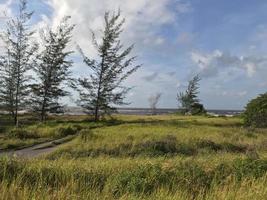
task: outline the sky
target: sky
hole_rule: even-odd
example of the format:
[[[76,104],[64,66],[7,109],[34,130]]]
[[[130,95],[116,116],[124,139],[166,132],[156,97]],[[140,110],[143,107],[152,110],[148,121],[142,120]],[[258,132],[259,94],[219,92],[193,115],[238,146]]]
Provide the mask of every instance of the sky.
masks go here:
[[[142,64],[142,68],[123,83],[133,89],[128,93],[126,101],[131,103],[129,107],[149,107],[148,98],[158,93],[163,93],[158,107],[167,108],[176,108],[178,104],[176,99],[177,93],[186,89],[187,82],[198,73],[202,79],[200,83],[200,93],[199,97],[206,108],[211,109],[243,109],[250,99],[254,98],[259,94],[267,92],[267,0],[149,0],[29,0],[29,9],[35,11],[32,21],[34,29],[38,30],[43,27],[48,26],[55,27],[64,16],[71,16],[72,23],[76,24],[72,43],[69,48],[75,49],[78,44],[83,49],[88,57],[94,58],[96,54],[91,42],[90,30],[94,31],[100,35],[103,24],[103,16],[106,11],[114,12],[120,9],[122,14],[126,21],[121,38],[125,46],[135,44],[135,48],[132,54],[138,56],[136,64]],[[72,69],[74,77],[84,77],[89,76],[89,68],[83,64],[81,57],[77,51],[71,56],[75,63]],[[15,15],[17,0],[0,0],[0,27],[3,22],[2,16],[4,11],[9,15]],[[65,101],[72,105],[76,98],[74,92],[72,98]]]

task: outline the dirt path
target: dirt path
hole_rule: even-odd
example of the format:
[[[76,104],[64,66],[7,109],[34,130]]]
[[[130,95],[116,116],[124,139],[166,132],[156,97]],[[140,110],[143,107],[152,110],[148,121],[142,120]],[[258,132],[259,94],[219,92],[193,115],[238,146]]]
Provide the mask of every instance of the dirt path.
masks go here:
[[[68,142],[74,138],[72,137],[67,137],[65,138],[64,138],[36,145],[18,150],[14,150],[2,152],[1,151],[0,156],[16,156],[20,158],[33,158],[46,154],[50,153],[57,149],[59,146],[64,144]]]

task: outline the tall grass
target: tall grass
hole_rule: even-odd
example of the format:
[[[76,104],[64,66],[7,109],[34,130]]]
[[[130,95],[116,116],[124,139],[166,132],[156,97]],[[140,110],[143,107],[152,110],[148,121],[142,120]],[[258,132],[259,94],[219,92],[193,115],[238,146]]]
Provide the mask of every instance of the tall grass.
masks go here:
[[[181,117],[183,116],[172,116],[118,116],[114,119],[99,123],[87,122],[78,118],[58,118],[45,124],[30,125],[8,136],[11,140],[21,138],[20,141],[36,140],[36,138],[56,138],[74,134],[79,135],[71,142],[64,145],[50,155],[33,160],[24,160],[17,158],[0,158],[0,199],[112,199],[168,199],[172,200],[181,199],[211,200],[216,199],[266,199],[267,167],[266,129],[243,129],[241,119],[235,118]]]
[[[0,173],[0,191],[7,196],[13,192],[18,194],[22,193],[25,199],[42,196],[48,199],[55,195],[66,199],[76,198],[85,199],[93,194],[112,199],[122,198],[129,196],[136,199],[140,197],[146,198],[151,197],[157,194],[166,193],[168,198],[173,198],[178,194],[190,199],[208,199],[220,192],[225,191],[231,185],[235,186],[232,191],[228,191],[237,197],[242,189],[250,184],[250,191],[257,193],[258,196],[266,194],[266,189],[260,190],[256,188],[266,184],[267,160],[258,160],[238,159],[228,163],[223,162],[218,165],[212,167],[204,166],[194,161],[183,161],[167,165],[159,163],[140,163],[135,166],[130,166],[118,169],[106,166],[95,168],[87,164],[85,165],[80,161],[76,162],[63,160],[51,161],[44,160],[24,161],[13,159],[2,158],[0,161],[1,168]],[[226,196],[230,194],[222,194]],[[255,188],[253,184],[256,184]]]

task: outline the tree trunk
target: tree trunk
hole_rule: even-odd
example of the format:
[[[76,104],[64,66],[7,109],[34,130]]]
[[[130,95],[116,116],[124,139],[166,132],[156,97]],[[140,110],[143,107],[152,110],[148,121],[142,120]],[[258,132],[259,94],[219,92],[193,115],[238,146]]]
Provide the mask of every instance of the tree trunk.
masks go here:
[[[95,111],[94,115],[95,114],[94,118],[95,122],[99,121],[99,99],[101,94],[100,93],[102,82],[104,66],[105,55],[104,54],[102,55],[101,68],[99,80],[98,87],[97,95],[97,99],[96,104]]]
[[[95,109],[94,120],[95,122],[99,121],[99,108],[97,105]]]

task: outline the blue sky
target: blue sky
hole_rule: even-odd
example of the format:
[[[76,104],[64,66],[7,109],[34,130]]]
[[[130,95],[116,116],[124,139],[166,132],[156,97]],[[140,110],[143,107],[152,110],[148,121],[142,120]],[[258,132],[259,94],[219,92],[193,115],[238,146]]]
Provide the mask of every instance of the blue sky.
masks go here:
[[[33,0],[28,2],[30,9],[35,10],[33,22],[37,30],[47,24],[54,26],[66,15],[71,15],[73,23],[77,24],[71,48],[78,44],[84,49],[89,57],[95,57],[95,52],[90,42],[90,28],[98,32],[103,24],[102,16],[106,9],[111,11],[121,8],[122,14],[126,19],[125,31],[122,37],[123,42],[127,44],[135,43],[135,49],[134,54],[138,55],[138,63],[142,63],[143,67],[124,84],[134,87],[127,97],[132,107],[147,107],[149,97],[157,93],[162,93],[159,107],[168,107],[173,108],[177,107],[176,95],[178,91],[183,91],[187,82],[194,75],[199,73],[202,78],[200,92],[200,98],[205,106],[210,109],[242,109],[250,99],[267,90],[267,1],[262,0],[152,0]],[[73,71],[75,76],[86,76],[89,72],[82,62],[78,53],[73,55],[74,62]],[[15,13],[16,0],[0,0],[0,11],[6,10],[10,14]]]

